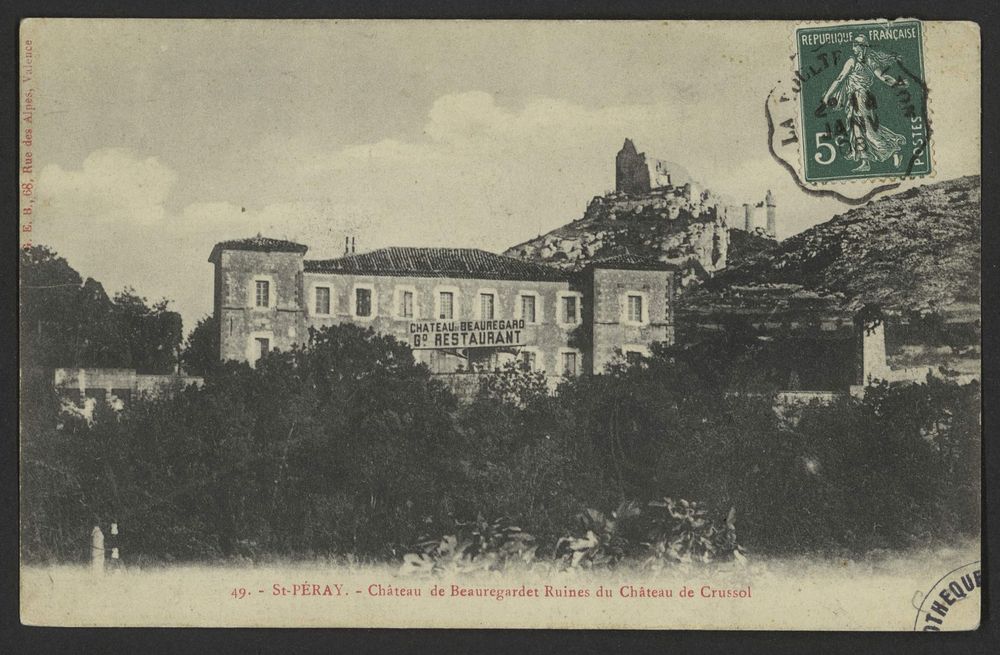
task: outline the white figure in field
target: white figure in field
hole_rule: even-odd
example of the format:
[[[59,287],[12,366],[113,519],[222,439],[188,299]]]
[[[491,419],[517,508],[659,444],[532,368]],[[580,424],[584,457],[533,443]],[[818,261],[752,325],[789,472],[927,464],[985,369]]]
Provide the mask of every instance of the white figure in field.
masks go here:
[[[853,40],[852,54],[823,97],[823,103],[844,112],[849,138],[847,160],[860,162],[853,172],[871,171],[871,159],[881,162],[898,155],[907,139],[879,122],[875,97],[871,90],[876,78],[888,86],[907,86],[906,81],[887,74],[883,71],[897,61],[897,57],[871,48],[867,38],[859,35]]]

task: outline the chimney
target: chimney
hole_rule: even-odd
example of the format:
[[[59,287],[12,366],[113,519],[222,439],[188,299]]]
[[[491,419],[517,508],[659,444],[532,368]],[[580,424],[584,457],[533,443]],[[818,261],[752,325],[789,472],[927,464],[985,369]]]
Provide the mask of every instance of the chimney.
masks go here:
[[[355,254],[355,238],[353,235],[351,238],[351,255]]]
[[[344,254],[345,256],[349,254],[350,254],[349,241],[350,237],[346,236],[345,237],[345,247]]]

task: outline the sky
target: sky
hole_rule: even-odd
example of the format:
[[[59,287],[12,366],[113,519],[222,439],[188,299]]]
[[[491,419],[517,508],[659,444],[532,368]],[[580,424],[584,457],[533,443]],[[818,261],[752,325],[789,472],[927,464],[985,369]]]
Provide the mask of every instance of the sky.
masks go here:
[[[393,245],[475,247],[498,251],[579,218],[590,199],[614,188],[614,155],[628,136],[648,155],[678,163],[709,188],[741,202],[758,202],[770,188],[777,199],[778,236],[783,239],[849,208],[835,199],[809,197],[768,153],[764,105],[768,92],[789,75],[794,24],[770,22],[632,22],[172,21],[43,19],[26,23],[21,37],[33,39],[35,116],[33,152],[38,177],[33,239],[53,248],[84,276],[100,280],[110,294],[128,285],[152,301],[167,297],[183,316],[186,332],[212,308],[212,266],[206,260],[216,241],[262,234],[305,243],[315,259],[341,255],[345,235],[355,236],[358,251]],[[955,66],[978,60],[979,33],[967,24],[925,24],[925,67],[930,88],[936,178],[947,179],[979,172],[979,70]]]

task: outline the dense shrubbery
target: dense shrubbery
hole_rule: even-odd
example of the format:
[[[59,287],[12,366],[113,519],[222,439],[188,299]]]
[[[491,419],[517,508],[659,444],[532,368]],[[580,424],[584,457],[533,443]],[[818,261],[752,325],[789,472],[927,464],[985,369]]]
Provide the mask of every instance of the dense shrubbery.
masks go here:
[[[413,538],[427,518],[440,515],[452,484],[456,433],[451,424],[456,402],[449,392],[413,362],[409,349],[395,341],[351,326],[313,334],[308,349],[272,354],[256,368],[228,363],[207,380],[203,390],[191,387],[172,397],[138,402],[119,416],[98,416],[93,425],[68,420],[61,431],[37,424],[24,426],[24,529],[30,553],[69,557],[79,551],[79,540],[64,540],[94,524],[121,523],[132,553],[185,558],[341,551],[388,558],[393,545]]]
[[[256,369],[230,363],[213,370],[203,389],[188,388],[171,398],[147,399],[118,414],[106,409],[91,425],[66,417],[57,431],[56,402],[44,393],[31,393],[23,415],[23,549],[28,559],[81,559],[91,527],[118,521],[126,558],[193,559],[344,554],[362,559],[398,561],[410,552],[415,566],[453,567],[535,557],[600,566],[624,556],[640,556],[652,566],[734,555],[738,542],[752,554],[901,548],[979,532],[979,385],[958,386],[936,381],[901,388],[871,388],[864,400],[801,410],[797,422],[780,422],[767,396],[721,393],[711,368],[690,351],[659,349],[643,365],[611,367],[604,375],[568,380],[550,395],[539,377],[510,368],[488,379],[477,398],[462,405],[397,341],[350,325],[314,331],[307,348],[269,355]]]
[[[557,541],[553,552],[539,552],[539,545],[534,536],[513,525],[506,516],[489,522],[479,514],[475,521],[457,524],[455,534],[422,541],[413,552],[405,554],[400,572],[404,574],[451,574],[486,570],[501,571],[509,568],[542,566],[551,570],[613,568],[624,562],[652,570],[683,563],[704,563],[745,559],[736,539],[735,509],[731,509],[724,519],[714,520],[707,509],[697,503],[666,498],[641,507],[634,501],[624,502],[615,510],[607,514],[593,509],[586,509],[575,517],[574,535],[561,538]]]

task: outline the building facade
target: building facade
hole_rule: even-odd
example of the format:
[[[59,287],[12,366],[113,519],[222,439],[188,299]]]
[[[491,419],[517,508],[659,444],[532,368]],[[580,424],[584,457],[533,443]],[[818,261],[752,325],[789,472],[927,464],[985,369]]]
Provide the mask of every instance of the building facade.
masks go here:
[[[492,370],[512,361],[554,377],[599,372],[617,358],[644,357],[654,342],[673,342],[674,269],[668,264],[627,255],[593,263],[574,273],[474,249],[432,248],[388,248],[326,260],[306,260],[306,245],[261,236],[216,244],[208,260],[215,265],[214,310],[218,323],[221,359],[254,362],[271,349],[285,350],[308,339],[308,328],[347,323],[366,326],[410,344],[416,359],[438,374]]]

